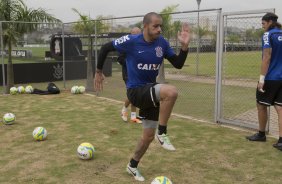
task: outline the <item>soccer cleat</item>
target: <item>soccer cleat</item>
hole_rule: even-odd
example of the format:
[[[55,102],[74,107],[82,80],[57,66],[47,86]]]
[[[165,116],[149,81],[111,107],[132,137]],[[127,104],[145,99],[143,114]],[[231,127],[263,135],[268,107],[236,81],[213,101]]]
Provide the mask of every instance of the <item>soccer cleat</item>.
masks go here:
[[[121,116],[122,120],[125,122],[127,122],[127,115],[128,117],[127,111],[123,110],[122,109]]]
[[[273,143],[273,147],[281,151],[282,151],[282,143],[278,143],[278,142],[274,144]]]
[[[142,124],[142,120],[141,120],[137,118],[133,118],[135,119],[131,119],[132,124],[133,123]]]
[[[259,133],[255,133],[255,134],[250,136],[246,136],[246,139],[250,141],[252,141],[265,142],[266,140],[266,136],[260,136]]]
[[[137,168],[134,168],[130,167],[130,164],[128,164],[126,170],[129,174],[133,175],[135,180],[140,181],[144,181],[145,179],[141,174]]]
[[[156,138],[159,143],[160,143],[163,148],[168,150],[172,151],[176,150],[174,146],[172,145],[168,136],[169,135],[162,133],[164,134],[160,135],[156,134],[155,138]]]

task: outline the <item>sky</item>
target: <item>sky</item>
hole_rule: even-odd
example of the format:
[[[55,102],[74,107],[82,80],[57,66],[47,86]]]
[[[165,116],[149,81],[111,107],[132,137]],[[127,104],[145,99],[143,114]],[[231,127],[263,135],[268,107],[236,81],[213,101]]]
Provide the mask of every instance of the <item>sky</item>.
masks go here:
[[[46,11],[64,22],[70,22],[77,21],[79,18],[77,14],[71,8],[76,8],[80,12],[85,15],[90,15],[91,18],[95,19],[98,15],[119,17],[139,15],[143,15],[149,12],[159,12],[163,9],[168,6],[175,5],[179,5],[177,11],[189,11],[198,9],[197,0],[23,0],[29,8],[42,8],[46,10]],[[278,21],[281,23],[282,21],[282,0],[201,0],[200,9],[215,9],[222,8],[222,12],[230,12],[250,10],[266,9],[275,8],[275,12],[279,17]]]

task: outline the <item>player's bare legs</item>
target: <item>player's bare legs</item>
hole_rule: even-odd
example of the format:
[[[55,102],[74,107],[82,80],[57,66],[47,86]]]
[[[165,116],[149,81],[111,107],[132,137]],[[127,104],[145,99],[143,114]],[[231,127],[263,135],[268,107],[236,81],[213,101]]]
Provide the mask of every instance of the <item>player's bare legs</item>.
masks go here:
[[[260,103],[257,103],[258,117],[259,125],[259,129],[258,133],[254,133],[256,134],[250,136],[246,136],[246,140],[247,139],[250,141],[257,141],[264,142],[266,141],[266,137],[265,132],[267,121],[267,106],[259,104]]]
[[[127,122],[127,118],[128,114],[127,109],[130,104],[130,101],[126,98],[124,102],[124,105],[121,112],[121,116],[124,122]]]
[[[127,108],[130,104],[130,101],[126,98],[124,102],[124,106]]]
[[[160,109],[159,120],[159,124],[162,125],[167,126],[168,120],[169,119],[174,105],[177,98],[178,94],[176,87],[175,87],[171,85],[162,84],[160,90]]]
[[[131,105],[131,116],[130,114],[131,121],[132,123],[136,123],[141,124],[142,122],[142,120],[138,119],[137,116],[136,109],[137,109],[132,103]]]
[[[259,131],[265,132],[267,121],[267,106],[262,105],[257,103],[258,116],[259,126]]]
[[[147,150],[151,142],[153,141],[155,132],[155,128],[145,128],[144,127],[142,136],[141,138],[137,145],[136,150],[135,148],[134,154],[129,164],[128,164],[126,169],[128,173],[133,175],[135,179],[139,181],[143,181],[145,180],[137,168],[137,166],[140,160],[143,156]]]
[[[156,135],[156,140],[160,143],[163,148],[174,152],[175,148],[171,143],[169,138],[167,134],[167,128],[168,120],[170,117],[173,107],[178,96],[178,93],[176,87],[170,85],[162,84],[160,88],[160,104],[159,121],[158,132]]]
[[[278,116],[278,121],[279,133],[279,137],[282,137],[282,106],[281,106],[276,105],[274,106],[277,112]]]
[[[133,159],[137,161],[139,161],[142,157],[148,148],[151,142],[153,141],[155,133],[155,129],[153,128],[145,128],[144,127],[142,136],[141,138],[137,145],[137,146],[134,153]]]

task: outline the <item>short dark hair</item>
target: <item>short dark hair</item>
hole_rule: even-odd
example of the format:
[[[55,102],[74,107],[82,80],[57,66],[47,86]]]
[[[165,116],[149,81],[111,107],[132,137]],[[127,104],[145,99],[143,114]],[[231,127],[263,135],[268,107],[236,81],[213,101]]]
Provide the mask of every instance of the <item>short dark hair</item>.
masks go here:
[[[152,16],[155,16],[159,18],[162,18],[159,14],[154,12],[149,12],[151,13],[147,13],[144,17],[143,20],[143,24],[149,24],[151,21]]]

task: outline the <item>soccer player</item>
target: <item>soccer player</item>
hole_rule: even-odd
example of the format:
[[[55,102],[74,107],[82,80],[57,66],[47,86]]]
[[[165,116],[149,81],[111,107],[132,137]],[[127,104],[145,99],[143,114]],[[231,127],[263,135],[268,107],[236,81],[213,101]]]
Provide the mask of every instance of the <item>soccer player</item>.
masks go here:
[[[128,75],[128,79],[126,83],[127,89],[127,96],[131,103],[140,109],[139,113],[144,119],[142,120],[143,130],[140,141],[139,141],[132,157],[126,168],[128,173],[133,175],[136,180],[141,181],[145,180],[141,174],[137,167],[139,162],[155,137],[164,149],[173,151],[175,148],[171,143],[167,133],[167,126],[169,118],[178,95],[177,89],[174,86],[166,84],[157,84],[156,79],[159,68],[165,57],[175,68],[181,69],[185,62],[188,52],[188,47],[190,40],[190,30],[188,24],[184,23],[182,26],[182,30],[178,32],[178,39],[181,44],[181,49],[178,55],[176,55],[165,39],[161,35],[162,18],[159,14],[152,12],[145,15],[143,19],[143,33],[136,35],[127,35],[106,44],[102,46],[98,59],[98,60],[94,83],[95,90],[98,91],[103,88],[103,82],[102,67],[108,52],[116,50],[121,53],[126,53],[126,62]],[[158,128],[157,134],[155,136],[155,130]]]
[[[132,104],[130,102],[128,99],[129,98],[126,98],[121,113],[122,120],[125,122],[127,122],[127,118],[128,114],[127,109],[130,104],[131,104],[131,108],[130,121],[134,123],[142,123],[142,121],[138,118],[136,116],[136,107]],[[126,54],[120,54],[119,58],[118,56],[118,61],[121,65],[122,67],[122,76],[125,84],[128,78],[127,74],[126,61]],[[131,29],[131,34],[139,34],[141,33],[141,29],[137,27],[135,27]]]
[[[265,130],[267,122],[267,107],[273,105],[274,105],[278,115],[279,133],[279,138],[277,143],[273,144],[273,147],[277,148],[278,150],[282,151],[282,35],[281,24],[277,22],[278,16],[273,13],[266,13],[262,18],[262,27],[265,31],[265,32],[262,38],[262,56],[261,71],[256,93],[257,107],[258,111],[259,129],[258,133],[245,137],[251,141],[259,141],[264,142],[266,141]]]

